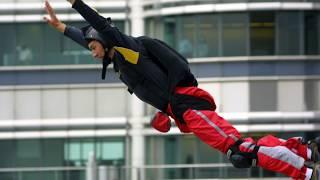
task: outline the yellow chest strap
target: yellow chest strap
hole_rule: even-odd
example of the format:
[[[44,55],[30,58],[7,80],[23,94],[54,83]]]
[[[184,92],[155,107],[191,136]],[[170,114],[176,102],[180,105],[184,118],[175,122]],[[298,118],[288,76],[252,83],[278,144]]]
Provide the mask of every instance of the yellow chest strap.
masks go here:
[[[133,51],[133,50],[121,47],[115,47],[117,46],[113,47],[121,54],[122,54],[126,61],[130,62],[132,64],[137,64],[138,62],[139,56],[139,52]]]

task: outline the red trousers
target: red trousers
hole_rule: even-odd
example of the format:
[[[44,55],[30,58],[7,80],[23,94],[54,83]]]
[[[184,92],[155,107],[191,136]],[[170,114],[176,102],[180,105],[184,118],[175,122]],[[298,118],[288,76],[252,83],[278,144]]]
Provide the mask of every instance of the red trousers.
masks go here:
[[[283,140],[270,135],[263,137],[256,142],[253,141],[252,138],[245,138],[243,143],[239,147],[240,151],[245,152],[251,152],[256,145],[259,145],[260,147],[257,153],[258,159],[258,166],[259,166],[265,169],[281,173],[296,179],[305,179],[306,168],[303,161],[307,160],[307,146],[301,143],[299,139],[295,138],[291,138],[287,140]],[[189,109],[183,113],[184,124],[175,119],[177,126],[184,132],[191,132],[204,142],[213,148],[225,153],[227,152],[230,146],[234,144],[236,140],[242,138],[239,132],[228,122],[214,111],[208,110],[199,110]],[[208,100],[215,107],[214,101],[210,94],[203,90],[196,87],[180,87],[176,89],[176,93],[179,94],[189,95]],[[169,105],[168,110],[168,114],[174,118]]]

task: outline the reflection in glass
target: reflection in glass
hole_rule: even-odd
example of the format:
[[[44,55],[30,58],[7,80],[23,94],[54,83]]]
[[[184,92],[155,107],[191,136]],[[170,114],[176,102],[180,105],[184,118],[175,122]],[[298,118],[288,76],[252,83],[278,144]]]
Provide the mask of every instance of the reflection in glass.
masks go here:
[[[0,49],[0,66],[19,66],[42,65],[54,65],[77,64],[95,64],[100,62],[93,60],[89,51],[79,45],[71,40],[65,37],[51,27],[44,23],[37,22],[37,23],[31,22],[33,23],[19,23],[15,24],[11,23],[0,23],[0,33],[4,35],[1,40]],[[84,22],[67,22],[67,24],[80,28],[88,24]],[[122,32],[124,28],[124,22],[120,21],[114,23]]]
[[[274,12],[252,12],[254,13],[250,13],[250,45],[251,55],[274,55],[275,43],[275,27]]]
[[[289,12],[278,12],[277,15],[277,32],[278,30],[277,37],[278,45],[277,50],[277,54],[282,55],[297,55],[302,53],[301,50],[301,34],[302,28],[301,23],[302,25],[301,18],[301,13],[299,12],[295,12],[291,11]]]
[[[195,45],[196,57],[207,57],[218,56],[219,48],[219,43],[218,22],[218,15],[210,14],[207,15],[197,16],[197,22],[199,23],[197,27],[197,40]]]
[[[319,35],[320,31],[319,26],[320,20],[319,13],[317,12],[305,12],[304,21],[305,21],[304,28],[304,35],[305,43],[304,41],[305,49],[305,54],[308,55],[320,54],[319,47]]]
[[[164,41],[170,46],[176,48],[176,43],[178,39],[176,39],[177,36],[176,31],[177,33],[176,24],[176,18],[174,17],[167,17],[163,19],[164,27]]]
[[[89,139],[73,139],[69,142],[66,143],[64,147],[66,151],[64,156],[65,160],[69,166],[84,166],[89,158],[90,153],[94,153],[96,157],[98,164],[103,165],[120,165],[124,164],[125,155],[125,146],[123,138],[111,139],[102,140],[96,139]]]
[[[44,36],[44,32],[43,30],[44,26],[40,26],[42,25],[38,23],[22,23],[16,25],[16,30],[15,28],[17,39],[16,46],[15,51],[16,49],[16,61],[17,65],[27,65],[38,64],[42,64],[41,62],[43,59]]]
[[[248,29],[247,21],[249,16],[245,13],[231,13],[229,14],[221,14],[222,24],[222,56],[243,56],[247,55]]]
[[[179,32],[179,40],[177,46],[179,54],[180,53],[185,57],[189,58],[194,56],[193,50],[195,45],[195,41],[196,29],[197,29],[194,16],[186,16],[179,19],[181,24]]]

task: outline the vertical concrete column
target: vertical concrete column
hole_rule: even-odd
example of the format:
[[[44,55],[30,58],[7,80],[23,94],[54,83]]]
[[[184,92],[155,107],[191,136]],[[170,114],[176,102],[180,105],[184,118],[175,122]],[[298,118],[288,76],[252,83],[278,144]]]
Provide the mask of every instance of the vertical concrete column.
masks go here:
[[[87,164],[86,171],[86,180],[97,180],[97,169],[96,158],[94,152],[90,152],[90,153]]]
[[[97,179],[102,180],[118,180],[121,178],[118,176],[117,169],[118,171],[117,167],[113,166],[99,166],[99,171],[98,175],[99,173],[99,178]]]
[[[129,117],[129,121],[131,125],[131,129],[130,133],[131,137],[131,166],[133,167],[131,170],[131,176],[130,180],[144,180],[144,171],[140,168],[144,165],[145,159],[145,140],[143,134],[143,112],[144,106],[142,102],[137,97],[133,95],[130,100],[131,100],[130,106],[131,112],[131,116]]]
[[[130,12],[129,16],[131,23],[131,35],[135,37],[144,35],[144,25],[143,10],[142,1],[144,0],[129,0],[129,7],[131,11]]]
[[[137,167],[132,169],[131,173],[132,175],[131,180],[144,180],[144,171],[139,168],[144,165],[145,159],[145,140],[142,132],[143,130],[144,105],[137,97],[133,95],[130,100],[131,100],[131,104],[130,108],[131,112],[131,116],[129,119],[132,128],[131,135],[131,140],[132,138],[131,145],[131,163],[132,167]],[[144,24],[143,13],[142,0],[128,0],[129,4],[130,12],[129,16],[131,24],[131,36],[135,37],[144,35]]]

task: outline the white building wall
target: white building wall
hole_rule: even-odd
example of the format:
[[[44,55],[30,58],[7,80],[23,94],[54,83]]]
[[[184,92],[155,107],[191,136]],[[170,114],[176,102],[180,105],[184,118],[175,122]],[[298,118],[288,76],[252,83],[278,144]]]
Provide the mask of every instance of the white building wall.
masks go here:
[[[296,80],[297,81],[279,81],[278,84],[278,110],[280,111],[289,112],[287,111],[296,112],[300,112],[305,110],[304,91],[304,83],[301,79],[300,81]]]
[[[212,98],[213,97],[217,107],[216,111],[219,112],[220,112],[221,108],[221,103],[222,105],[221,98],[221,85],[222,87],[221,83],[214,83],[206,82],[204,83],[199,83],[199,88],[201,88],[205,90],[206,91],[211,94]]]
[[[14,104],[15,104],[14,108],[15,114],[15,119],[40,119],[41,117],[41,94],[39,90],[19,90],[15,91],[15,99]]]
[[[0,120],[2,120],[13,119],[15,115],[15,111],[14,104],[15,106],[14,99],[14,91],[6,90],[2,90],[4,91],[0,91]]]
[[[42,118],[44,119],[57,118],[64,118],[68,117],[69,111],[69,106],[68,91],[65,89],[43,89],[42,92]]]
[[[249,91],[248,82],[223,82],[221,86],[221,106],[220,110],[223,112],[248,112],[249,110]]]

